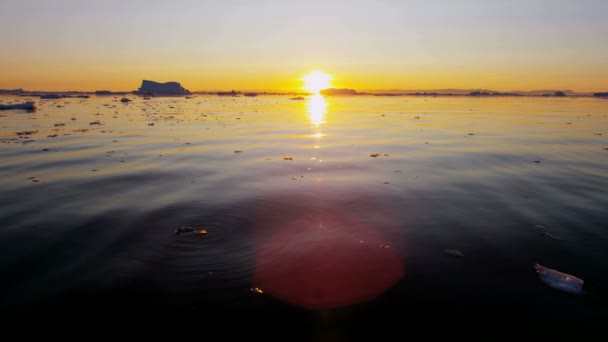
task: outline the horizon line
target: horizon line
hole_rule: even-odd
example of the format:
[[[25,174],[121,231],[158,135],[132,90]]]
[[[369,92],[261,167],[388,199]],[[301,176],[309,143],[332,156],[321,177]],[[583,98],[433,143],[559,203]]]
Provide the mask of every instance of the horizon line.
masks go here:
[[[402,89],[397,88],[371,89],[357,89],[345,87],[333,87],[325,89],[352,89],[358,92],[383,92],[387,93],[422,92],[472,92],[479,91],[490,92],[499,94],[518,93],[551,92],[555,92],[559,91],[577,94],[591,94],[605,91],[578,91],[571,89],[544,89],[516,90],[500,91],[487,88],[454,88]],[[138,90],[112,90],[108,89],[86,90],[78,90],[74,89],[68,90],[29,90],[21,88],[0,88],[0,92],[13,92],[20,91],[24,93],[94,93],[98,91],[109,91],[113,93],[133,93]],[[300,93],[304,94],[311,93],[302,89],[283,90],[259,89],[246,89],[242,90],[237,88],[231,89],[207,89],[191,90],[190,93],[206,93],[227,92],[234,91],[240,93]]]

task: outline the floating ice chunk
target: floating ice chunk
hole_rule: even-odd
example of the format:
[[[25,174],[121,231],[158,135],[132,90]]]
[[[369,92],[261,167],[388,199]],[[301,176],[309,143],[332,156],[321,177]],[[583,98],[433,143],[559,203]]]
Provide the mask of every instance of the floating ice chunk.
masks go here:
[[[563,239],[549,232],[548,232],[546,227],[542,225],[535,225],[535,228],[537,228],[541,234],[542,234],[555,240],[563,240]]]
[[[462,257],[465,255],[458,250],[451,249],[447,249],[443,251],[443,252],[448,255],[458,257]]]
[[[555,240],[561,240],[559,241],[563,240],[563,239],[546,231],[543,231],[542,234]]]
[[[535,268],[541,280],[545,283],[553,288],[566,292],[574,294],[582,294],[584,281],[581,279],[572,275],[560,272],[554,269],[551,269],[538,264],[536,264]]]
[[[175,229],[175,234],[178,235],[181,233],[187,233],[194,232],[195,229],[193,227],[189,227],[189,226],[187,227],[179,227]]]
[[[17,104],[0,104],[0,110],[35,110],[35,102],[29,101],[28,102]]]

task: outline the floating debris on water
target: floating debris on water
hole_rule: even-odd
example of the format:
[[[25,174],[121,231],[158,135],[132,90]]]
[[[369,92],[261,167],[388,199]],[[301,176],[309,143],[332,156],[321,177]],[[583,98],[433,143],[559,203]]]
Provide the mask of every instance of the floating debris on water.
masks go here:
[[[535,163],[541,163],[541,161],[537,160],[532,161]]]
[[[258,294],[263,294],[263,290],[259,288],[255,287],[257,288],[251,288],[250,291]]]
[[[583,294],[583,289],[584,281],[578,277],[549,268],[543,266],[539,264],[535,264],[534,268],[542,281],[551,287],[555,289],[573,294]]]
[[[289,99],[291,100],[305,100],[305,98],[301,96],[296,96],[298,97],[293,97]]]
[[[552,234],[546,231],[545,231],[543,232],[542,233],[542,234],[555,240],[557,240],[562,241],[563,239]]]
[[[175,234],[178,235],[184,233],[193,233],[193,235],[196,235],[200,237],[204,237],[208,234],[207,230],[203,228],[197,229],[193,227],[189,226],[182,226],[184,227],[179,227],[175,229]]]
[[[200,236],[198,237],[203,237],[207,235],[207,233],[208,233],[206,229],[199,229],[194,231],[194,234]]]
[[[382,155],[379,153],[372,153],[374,154],[370,154],[370,158],[371,157],[375,158]]]
[[[192,227],[186,226],[188,227],[180,227],[175,229],[175,234],[178,235],[182,233],[189,233],[194,231],[195,229]]]
[[[456,257],[464,257],[464,254],[459,251],[460,250],[450,249],[445,249],[443,252],[448,255]]]
[[[127,103],[133,101],[127,98],[121,98],[121,99],[120,101],[124,103]]]
[[[98,120],[91,122],[88,124],[93,125],[101,125],[101,122]]]
[[[19,136],[26,136],[38,133],[38,131],[37,130],[33,130],[31,131],[20,131],[15,133]]]
[[[243,153],[243,151],[239,150],[235,150],[234,153]]]
[[[563,239],[549,232],[548,232],[546,227],[542,225],[535,225],[535,228],[537,228],[541,234],[542,234],[555,240],[557,240],[562,241]]]
[[[290,161],[295,159],[292,157],[283,157],[284,160],[290,160]]]

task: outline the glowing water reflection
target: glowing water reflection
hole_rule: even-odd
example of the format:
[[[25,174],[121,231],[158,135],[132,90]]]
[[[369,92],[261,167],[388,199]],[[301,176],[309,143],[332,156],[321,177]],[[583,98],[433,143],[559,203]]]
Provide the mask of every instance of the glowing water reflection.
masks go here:
[[[326,101],[323,96],[319,94],[315,94],[308,99],[307,105],[307,109],[311,121],[315,126],[319,126],[325,122],[325,115],[327,112],[328,105]]]

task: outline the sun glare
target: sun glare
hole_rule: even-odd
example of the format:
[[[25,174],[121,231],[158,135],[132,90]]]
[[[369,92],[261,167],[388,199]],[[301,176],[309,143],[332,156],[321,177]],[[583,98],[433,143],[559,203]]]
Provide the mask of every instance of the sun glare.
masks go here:
[[[319,94],[316,94],[308,98],[307,108],[311,122],[316,126],[318,126],[326,122],[324,120],[328,105],[323,96]]]
[[[304,84],[303,89],[310,92],[317,94],[324,89],[331,88],[332,86],[330,82],[332,79],[332,77],[322,72],[318,71],[313,71],[302,78]]]

